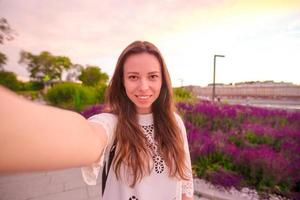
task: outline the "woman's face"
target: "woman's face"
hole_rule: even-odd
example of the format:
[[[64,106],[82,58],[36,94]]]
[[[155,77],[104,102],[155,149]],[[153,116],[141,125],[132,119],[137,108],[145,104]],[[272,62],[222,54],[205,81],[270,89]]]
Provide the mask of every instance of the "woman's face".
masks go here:
[[[154,55],[147,53],[136,54],[130,55],[127,59],[124,64],[124,84],[126,93],[129,98],[135,105],[138,113],[141,114],[151,113],[151,105],[159,96],[162,83],[162,76],[160,64],[158,60]]]

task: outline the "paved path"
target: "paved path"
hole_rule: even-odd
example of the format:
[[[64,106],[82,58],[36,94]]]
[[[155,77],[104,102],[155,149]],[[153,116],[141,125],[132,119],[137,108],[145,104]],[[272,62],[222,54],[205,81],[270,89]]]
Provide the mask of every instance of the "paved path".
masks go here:
[[[99,177],[96,186],[90,186],[85,184],[82,179],[81,174],[80,168],[74,168],[72,169],[55,171],[51,171],[30,173],[25,173],[10,175],[0,175],[0,199],[3,200],[70,200],[100,200],[101,184]],[[209,200],[206,198],[195,196],[195,200]]]
[[[32,173],[23,173],[11,175],[0,175],[0,199],[3,200],[71,200],[101,200],[101,185],[100,178],[98,178],[96,186],[90,186],[85,183],[82,178],[80,168],[74,168],[72,169],[53,171],[38,172]],[[246,199],[240,196],[235,196],[219,191],[212,188],[202,180],[196,179],[194,181],[196,195],[194,197],[195,200],[244,200]]]
[[[241,196],[241,194],[235,194],[235,195],[223,192],[214,188],[209,184],[208,184],[204,181],[200,179],[194,179],[194,181],[195,193],[200,195],[201,196],[200,200],[202,198],[212,200],[248,200],[250,199],[245,196]]]
[[[225,102],[232,104],[236,104],[249,105],[261,107],[271,108],[275,108],[292,110],[296,110],[300,111],[300,100],[296,99],[295,100],[289,99],[291,100],[277,99],[256,99],[252,98],[244,99],[227,99],[225,98],[220,101]]]

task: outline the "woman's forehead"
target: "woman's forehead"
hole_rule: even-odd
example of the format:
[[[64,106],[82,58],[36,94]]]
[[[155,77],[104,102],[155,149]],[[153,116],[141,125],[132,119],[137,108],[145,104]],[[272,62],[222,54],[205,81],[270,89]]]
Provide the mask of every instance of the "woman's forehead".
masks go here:
[[[154,55],[147,53],[141,53],[139,54],[134,54],[129,56],[126,60],[124,64],[124,69],[125,73],[134,72],[144,71],[153,72],[159,72],[161,71],[160,66],[160,64],[158,60]]]

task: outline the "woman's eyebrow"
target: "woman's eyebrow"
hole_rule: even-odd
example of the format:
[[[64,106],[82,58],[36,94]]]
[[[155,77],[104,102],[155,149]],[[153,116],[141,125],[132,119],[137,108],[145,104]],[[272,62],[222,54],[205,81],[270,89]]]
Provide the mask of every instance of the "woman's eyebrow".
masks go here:
[[[131,71],[133,72],[130,71],[125,73],[128,74],[135,74],[139,75],[141,73],[137,72]],[[148,74],[160,74],[160,71],[151,71],[153,72],[148,72]]]
[[[161,72],[159,71],[154,71],[152,72],[147,73],[149,74],[159,74]]]
[[[136,72],[127,72],[127,74],[137,74],[138,75],[140,73]]]

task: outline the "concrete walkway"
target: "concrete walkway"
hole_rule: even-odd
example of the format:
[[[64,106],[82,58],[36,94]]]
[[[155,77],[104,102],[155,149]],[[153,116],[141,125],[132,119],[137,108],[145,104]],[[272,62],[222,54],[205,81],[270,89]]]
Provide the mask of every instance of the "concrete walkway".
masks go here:
[[[33,173],[26,173],[10,175],[0,175],[0,199],[3,200],[70,200],[99,200],[100,196],[100,185],[93,186],[89,186],[84,183],[82,179],[80,169],[78,168],[73,168],[73,169],[54,171],[41,172]]]
[[[194,178],[195,196],[202,196],[200,197],[204,199],[215,200],[249,200],[249,198],[244,197],[239,194],[240,195],[235,195],[227,193],[221,191],[211,187],[210,185],[205,183],[205,181],[199,179],[195,179]],[[197,199],[196,197],[195,199]]]
[[[11,175],[0,175],[0,199],[3,200],[76,200],[101,200],[101,183],[99,177],[96,186],[90,186],[85,184],[82,178],[80,168],[73,168],[73,169],[54,171],[50,171],[30,173],[23,173]],[[199,194],[194,197],[195,200],[221,200],[238,199],[235,197],[213,190],[203,183],[195,180],[195,194]],[[239,197],[238,200],[244,200]]]

